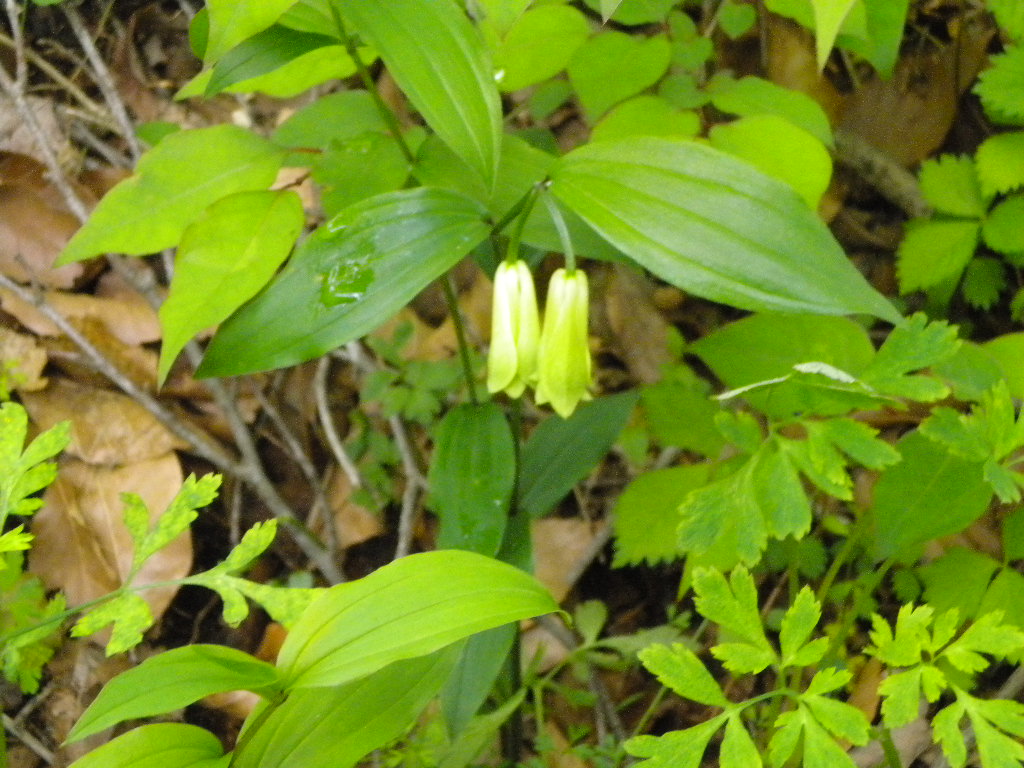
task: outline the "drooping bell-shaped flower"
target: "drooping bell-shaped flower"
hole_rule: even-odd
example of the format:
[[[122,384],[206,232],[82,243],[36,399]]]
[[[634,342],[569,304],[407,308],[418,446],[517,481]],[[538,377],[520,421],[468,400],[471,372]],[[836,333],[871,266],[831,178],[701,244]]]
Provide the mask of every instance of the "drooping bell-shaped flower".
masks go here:
[[[585,272],[577,269],[570,273],[558,268],[552,275],[548,291],[537,366],[536,400],[538,404],[549,403],[563,419],[571,415],[581,400],[590,399],[588,391],[591,381],[591,359],[588,341],[588,284]]]
[[[487,385],[490,392],[504,391],[513,397],[519,397],[527,386],[536,380],[537,357],[540,329],[540,323],[532,274],[524,262],[518,259],[515,263],[501,262],[495,274],[492,313],[491,343],[489,352]]]

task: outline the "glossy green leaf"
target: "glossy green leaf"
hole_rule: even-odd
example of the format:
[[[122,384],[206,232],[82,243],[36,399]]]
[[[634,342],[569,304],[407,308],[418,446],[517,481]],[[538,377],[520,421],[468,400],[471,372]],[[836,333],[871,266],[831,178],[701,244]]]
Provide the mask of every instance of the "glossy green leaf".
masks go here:
[[[980,218],[984,216],[987,206],[981,191],[973,158],[966,156],[947,155],[922,162],[919,180],[922,193],[927,201],[937,212],[950,215],[971,218]]]
[[[886,471],[875,486],[872,512],[876,526],[874,550],[878,557],[884,558],[899,554],[909,547],[943,536],[959,532],[976,519],[988,508],[993,492],[982,476],[982,463],[959,458],[917,432],[911,432],[896,445],[904,460]]]
[[[198,373],[203,376],[233,375],[293,365],[316,357],[373,330],[408,303],[421,290],[455,264],[487,235],[483,209],[463,196],[438,189],[420,188],[378,196],[350,207],[307,239],[282,271],[264,291],[225,322],[212,341]]]
[[[193,725],[178,723],[160,723],[141,726],[110,741],[71,764],[71,768],[161,768],[226,768],[228,756],[224,755],[220,740],[208,731]]]
[[[254,3],[249,0],[208,0],[206,6],[209,16],[209,27],[203,58],[208,62],[217,60],[228,51],[245,40],[271,26],[297,0],[263,0]]]
[[[515,22],[495,52],[494,68],[499,73],[498,84],[503,91],[511,92],[533,85],[554,76],[565,68],[576,49],[586,41],[590,34],[590,26],[586,17],[572,6],[564,5],[547,5],[528,10]]]
[[[857,0],[811,0],[815,19],[815,38],[818,68],[822,69],[830,54],[841,27]]]
[[[698,134],[701,129],[701,120],[695,112],[680,110],[669,101],[661,96],[641,95],[622,102],[605,115],[594,127],[591,136],[591,141],[600,141],[640,135],[655,136],[670,136],[690,138]]]
[[[712,78],[707,87],[713,105],[720,111],[742,117],[758,115],[774,115],[785,119],[808,132],[828,147],[833,144],[832,130],[827,116],[821,106],[806,94],[782,87],[762,78],[747,76],[737,80],[722,73]]]
[[[535,578],[512,566],[471,552],[447,550],[413,555],[397,560],[360,580],[333,587],[312,604],[292,630],[281,649],[278,660],[287,689],[340,685],[376,671],[395,661],[425,655],[479,631],[557,610],[557,604]]]
[[[905,236],[898,249],[898,275],[901,292],[906,293],[934,286],[946,280],[956,280],[974,255],[978,242],[981,227],[978,221],[959,219],[947,220],[915,219],[908,223]]]
[[[237,690],[268,692],[275,688],[278,676],[277,670],[271,665],[242,652],[225,646],[196,644],[175,649],[153,656],[111,680],[93,701],[76,723],[67,740],[73,742],[127,720],[147,717],[179,709],[215,693]]]
[[[978,148],[975,159],[982,190],[985,195],[992,195],[1006,193],[1024,185],[1024,131],[995,134],[985,140]]]
[[[159,367],[159,381],[165,379],[175,358],[191,337],[197,333],[222,321],[260,290],[273,276],[290,251],[305,222],[302,204],[296,192],[285,190],[235,193],[214,203],[184,233],[177,254],[170,292],[159,313],[164,334]]]
[[[628,392],[599,398],[578,408],[568,420],[552,415],[534,430],[522,451],[519,492],[519,508],[535,519],[546,514],[571,491],[572,487],[592,471],[605,455],[622,430],[637,400],[637,392]]]
[[[773,115],[755,115],[715,126],[709,133],[709,140],[712,146],[747,161],[763,172],[781,180],[793,187],[812,210],[816,209],[832,177],[832,160],[824,145],[812,135],[783,118]]]
[[[185,229],[210,204],[229,194],[249,190],[264,189],[273,183],[284,156],[283,151],[248,131],[228,124],[212,127],[178,132],[168,136],[142,157],[134,175],[118,184],[104,196],[88,220],[65,247],[57,263],[65,264],[108,252],[144,255],[177,245]]]
[[[578,48],[568,65],[569,77],[591,125],[613,106],[655,84],[666,72],[670,63],[671,51],[668,39],[663,35],[648,38],[636,37],[617,31],[606,31],[592,38]]]
[[[410,164],[396,140],[390,134],[371,131],[355,136],[331,141],[323,153],[313,163],[312,179],[321,185],[321,202],[326,216],[331,216],[360,201],[402,188],[409,176]]]
[[[636,138],[585,145],[568,154],[553,168],[553,190],[557,197],[624,253],[661,278],[685,290],[746,309],[834,314],[869,313],[893,322],[900,318],[894,307],[865,281],[824,225],[791,188],[735,158],[700,144],[659,138]]]
[[[336,686],[295,690],[260,723],[251,740],[239,749],[232,764],[236,768],[350,768],[372,751],[401,736],[442,686],[457,658],[460,649],[456,646],[431,655],[396,662],[362,679]],[[259,710],[252,718],[261,717]]]
[[[213,68],[211,77],[207,80],[204,95],[208,98],[224,90],[231,85],[260,76],[284,66],[294,59],[322,47],[339,45],[337,39],[326,35],[299,31],[279,25],[274,25],[246,40],[219,59]]]
[[[469,404],[457,406],[446,415],[438,427],[428,480],[431,506],[440,518],[441,528],[437,544],[440,549],[454,548],[467,550],[494,557],[502,542],[515,480],[516,454],[514,440],[504,413],[494,402],[476,405]]]
[[[400,87],[433,130],[491,186],[497,172],[502,124],[500,99],[493,77],[491,63],[479,34],[456,3],[451,0],[389,0],[385,5],[375,0],[335,0],[341,13],[359,35],[376,49]]]

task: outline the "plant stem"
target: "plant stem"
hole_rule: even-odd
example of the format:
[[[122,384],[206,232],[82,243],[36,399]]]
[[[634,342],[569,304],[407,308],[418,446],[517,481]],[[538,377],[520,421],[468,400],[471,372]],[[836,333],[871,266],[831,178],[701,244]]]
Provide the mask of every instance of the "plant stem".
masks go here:
[[[465,329],[454,286],[450,274],[446,274],[441,282],[455,330],[464,374],[466,381],[470,401],[475,405],[480,403],[476,392],[468,342],[466,336]]]
[[[562,213],[550,193],[544,194],[544,201],[548,209],[559,235],[562,245],[566,266],[567,273],[571,275],[575,272],[576,266],[576,261],[575,254],[570,235]]]
[[[527,194],[524,199],[523,204],[518,211],[514,227],[509,237],[506,250],[505,261],[511,264],[518,260],[522,236],[526,222],[530,215],[540,189],[539,185],[535,185]]]
[[[879,728],[879,740],[886,758],[889,768],[904,768],[898,751],[892,737],[891,731],[884,726]]]
[[[855,547],[859,543],[866,525],[867,515],[862,513],[856,520],[842,546],[830,565],[816,593],[816,597],[819,602],[824,603],[828,593],[833,585],[842,567],[847,562]]]

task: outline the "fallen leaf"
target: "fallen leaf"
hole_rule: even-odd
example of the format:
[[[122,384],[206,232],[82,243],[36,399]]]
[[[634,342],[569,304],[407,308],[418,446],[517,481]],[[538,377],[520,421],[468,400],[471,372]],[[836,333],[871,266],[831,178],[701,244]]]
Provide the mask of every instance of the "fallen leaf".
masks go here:
[[[156,391],[158,356],[156,351],[137,345],[127,344],[111,335],[104,324],[95,317],[69,321],[101,354],[138,387],[149,392]],[[65,336],[41,339],[52,362],[76,382],[90,384],[101,387],[109,386],[109,380],[95,369],[75,343]]]
[[[606,311],[611,330],[615,337],[617,350],[636,380],[644,384],[654,383],[660,379],[662,366],[671,361],[667,344],[669,324],[655,305],[653,299],[653,285],[638,272],[621,264],[614,264],[605,287],[604,296]]]
[[[381,518],[352,499],[353,489],[347,475],[338,469],[332,469],[330,478],[327,485],[326,494],[335,527],[336,535],[339,548],[346,549],[380,535],[385,531]]]
[[[557,602],[564,600],[584,571],[593,560],[597,550],[607,541],[607,523],[603,521],[595,523],[576,518],[545,518],[533,522],[531,529],[535,563],[535,575],[549,590]]]
[[[100,597],[120,587],[129,573],[133,555],[132,539],[123,523],[122,492],[137,493],[145,502],[155,523],[179,490],[183,480],[180,464],[175,455],[168,453],[160,457],[115,468],[101,467],[74,460],[62,463],[57,479],[44,494],[44,505],[33,519],[31,530],[35,537],[29,558],[30,569],[41,578],[49,589],[60,589],[66,594],[69,605],[75,606]],[[183,578],[190,572],[192,561],[191,533],[187,531],[147,560],[133,582],[137,586]],[[140,595],[149,604],[156,619],[163,614],[177,590],[175,585],[140,591]]]
[[[15,332],[0,325],[0,379],[6,388],[23,392],[33,392],[44,388],[48,382],[41,374],[48,361],[46,351],[41,348],[33,337]]]
[[[121,465],[159,457],[185,445],[148,411],[132,399],[120,393],[58,379],[47,390],[24,394],[23,402],[35,425],[42,431],[62,421],[70,420],[72,424],[71,440],[66,453],[92,464]]]

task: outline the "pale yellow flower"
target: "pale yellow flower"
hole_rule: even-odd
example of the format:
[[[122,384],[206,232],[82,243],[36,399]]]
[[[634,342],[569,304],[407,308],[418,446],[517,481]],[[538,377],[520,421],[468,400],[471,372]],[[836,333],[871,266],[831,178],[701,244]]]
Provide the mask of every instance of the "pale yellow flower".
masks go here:
[[[588,391],[591,381],[591,359],[588,341],[588,284],[585,272],[578,270],[568,273],[561,268],[552,275],[548,291],[537,365],[536,400],[538,404],[549,403],[563,419],[571,415],[581,400],[591,399]]]
[[[495,273],[492,315],[491,341],[488,362],[487,387],[491,393],[503,391],[513,397],[521,396],[526,386],[535,382],[540,323],[532,275],[525,262],[517,261],[513,263],[502,262]]]

